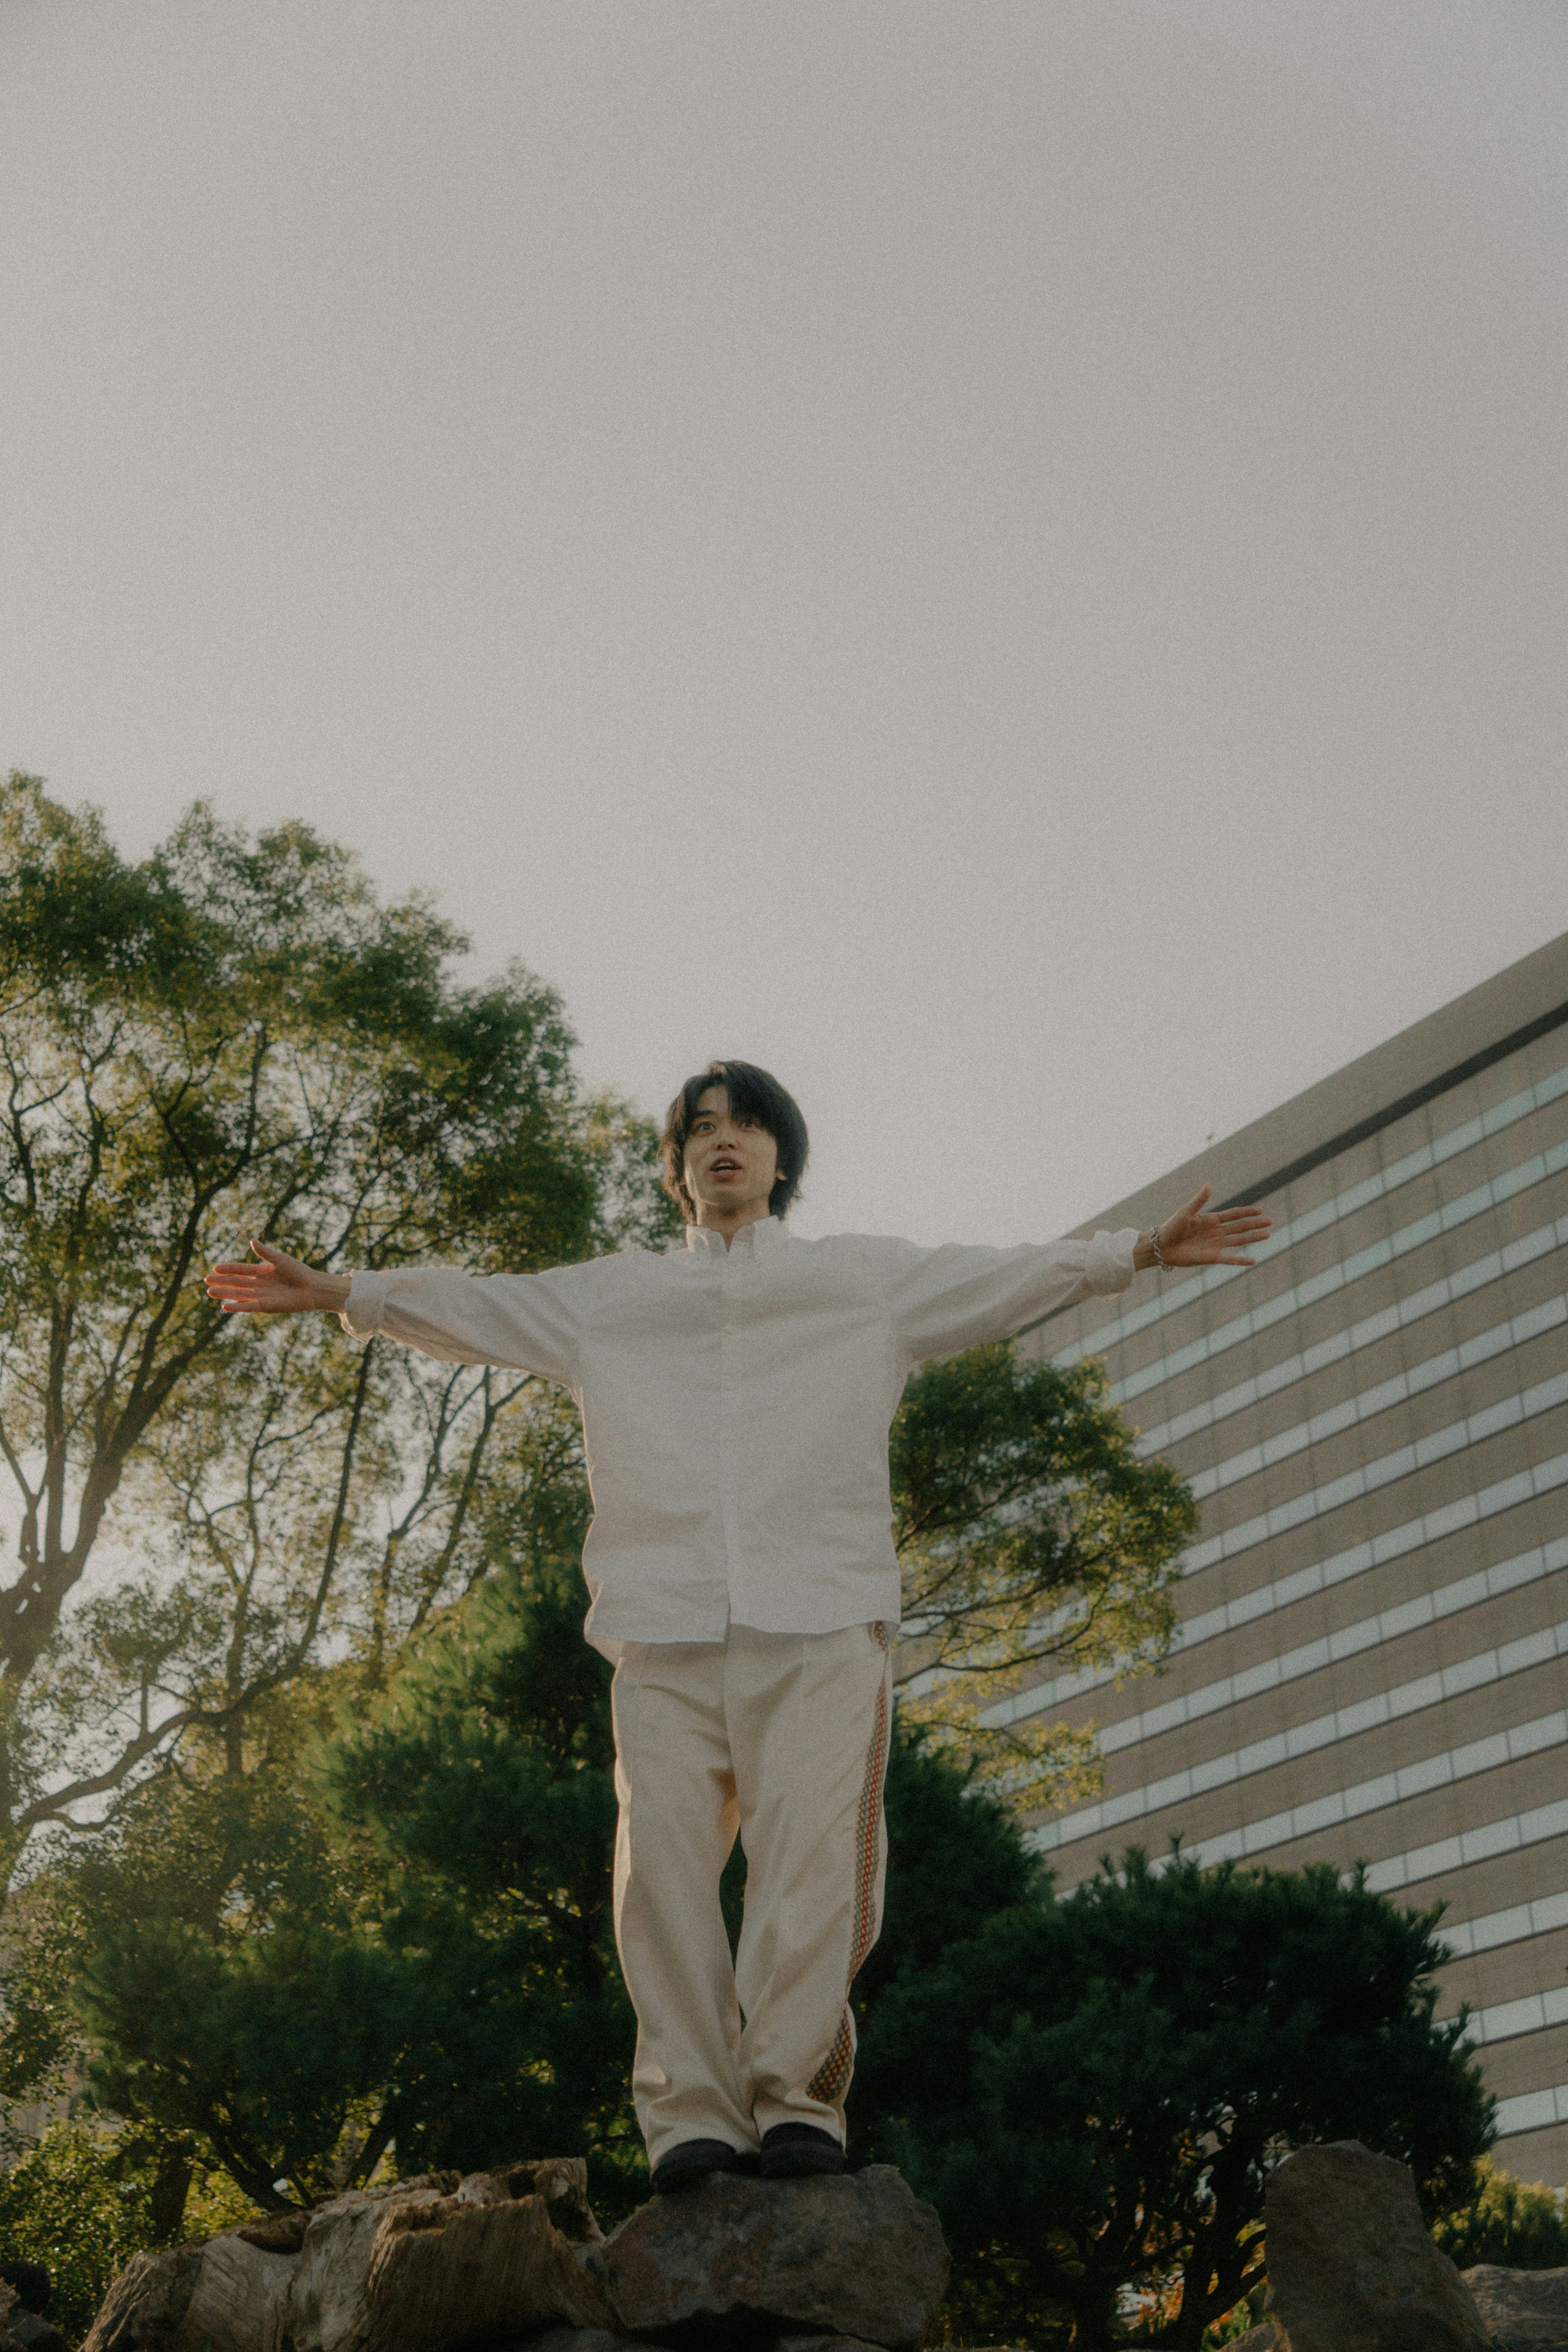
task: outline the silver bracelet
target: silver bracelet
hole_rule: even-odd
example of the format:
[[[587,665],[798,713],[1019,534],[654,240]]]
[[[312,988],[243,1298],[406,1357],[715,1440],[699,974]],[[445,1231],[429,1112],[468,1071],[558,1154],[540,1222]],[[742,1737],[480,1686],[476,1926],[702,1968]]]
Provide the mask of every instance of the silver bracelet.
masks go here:
[[[1174,1270],[1165,1257],[1160,1247],[1159,1228],[1150,1229],[1148,1239],[1159,1271],[1166,1272]]]

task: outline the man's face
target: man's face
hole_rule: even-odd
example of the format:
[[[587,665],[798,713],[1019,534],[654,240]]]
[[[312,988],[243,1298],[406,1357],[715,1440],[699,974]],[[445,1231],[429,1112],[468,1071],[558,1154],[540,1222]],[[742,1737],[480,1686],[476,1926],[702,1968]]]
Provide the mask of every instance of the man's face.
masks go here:
[[[686,1188],[697,1208],[699,1223],[711,1223],[748,1212],[751,1219],[764,1214],[779,1171],[776,1139],[752,1117],[732,1117],[726,1087],[717,1083],[701,1094],[685,1147],[684,1173]]]

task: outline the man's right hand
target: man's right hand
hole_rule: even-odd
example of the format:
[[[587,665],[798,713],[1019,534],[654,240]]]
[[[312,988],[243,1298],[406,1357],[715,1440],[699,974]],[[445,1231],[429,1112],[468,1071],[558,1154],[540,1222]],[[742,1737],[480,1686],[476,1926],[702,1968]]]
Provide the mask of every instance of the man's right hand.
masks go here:
[[[318,1271],[276,1247],[252,1238],[249,1245],[259,1264],[247,1261],[219,1263],[205,1276],[206,1292],[228,1314],[293,1314],[317,1310],[338,1312],[348,1303],[351,1277]]]

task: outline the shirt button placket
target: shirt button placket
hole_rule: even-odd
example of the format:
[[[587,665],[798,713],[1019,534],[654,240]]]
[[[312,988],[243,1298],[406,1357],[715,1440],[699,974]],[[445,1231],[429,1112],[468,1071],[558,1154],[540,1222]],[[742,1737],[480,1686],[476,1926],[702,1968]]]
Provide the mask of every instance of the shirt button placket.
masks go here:
[[[726,1572],[733,1601],[733,1576],[739,1551],[737,1536],[737,1447],[734,1412],[737,1354],[736,1283],[728,1251],[720,1262],[720,1317],[719,1453],[721,1511],[726,1549]]]

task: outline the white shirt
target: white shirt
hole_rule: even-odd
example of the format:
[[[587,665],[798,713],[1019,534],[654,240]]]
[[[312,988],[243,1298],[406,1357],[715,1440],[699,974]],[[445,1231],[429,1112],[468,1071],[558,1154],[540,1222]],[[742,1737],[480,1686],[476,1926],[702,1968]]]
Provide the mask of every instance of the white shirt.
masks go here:
[[[900,1571],[893,1541],[887,1437],[909,1371],[920,1362],[1004,1336],[1061,1306],[1124,1289],[1132,1280],[1134,1230],[1007,1249],[852,1235],[799,1240],[770,1218],[741,1227],[728,1250],[720,1234],[694,1226],[668,1255],[632,1250],[537,1274],[472,1276],[441,1267],[354,1274],[341,1325],[354,1338],[382,1335],[442,1360],[500,1365],[542,1374],[567,1386],[580,1405],[595,1514],[585,1549],[590,1639],[612,1656],[622,1641],[721,1641],[730,1621],[765,1631],[810,1633],[900,1617]]]

